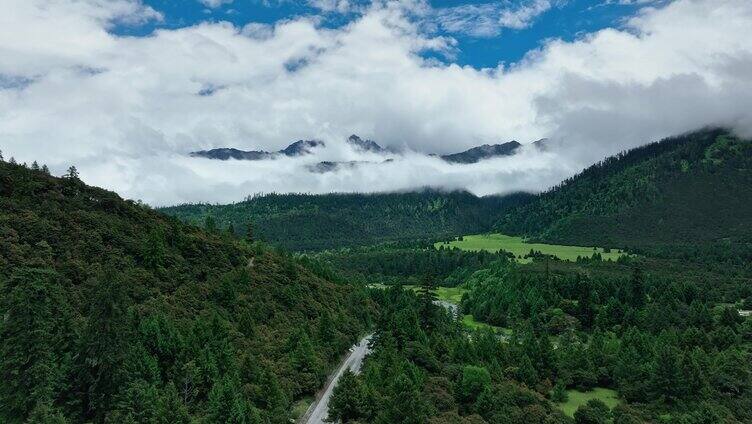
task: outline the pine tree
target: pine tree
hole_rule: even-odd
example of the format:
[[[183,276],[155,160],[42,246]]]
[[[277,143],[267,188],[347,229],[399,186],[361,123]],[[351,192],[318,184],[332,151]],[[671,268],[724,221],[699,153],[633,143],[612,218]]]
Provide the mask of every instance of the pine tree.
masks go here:
[[[290,355],[290,362],[293,370],[298,374],[295,380],[298,384],[298,389],[296,395],[307,393],[314,393],[321,382],[321,364],[310,339],[306,332],[301,328],[293,337],[292,343],[294,347]]]
[[[8,163],[14,165],[18,164],[17,163],[14,157],[12,156],[11,156]]]
[[[123,384],[121,371],[133,339],[133,323],[129,311],[130,299],[126,291],[126,286],[115,269],[106,269],[88,283],[92,288],[89,298],[90,306],[90,313],[80,341],[82,353],[75,359],[74,370],[76,383],[75,392],[76,401],[80,402],[86,417],[99,423],[112,405],[113,398]]]
[[[74,166],[70,166],[67,171],[67,172],[64,177],[69,179],[72,180],[78,180],[79,178],[79,173],[76,167]]]
[[[248,243],[253,243],[254,241],[254,235],[253,228],[250,222],[246,224],[246,228],[245,239]]]
[[[204,227],[206,231],[211,233],[215,233],[217,229],[216,221],[215,220],[211,215],[207,215],[205,218],[204,223]]]
[[[50,171],[47,165],[46,164],[42,166],[41,170],[44,174],[49,175],[50,173]]]
[[[591,399],[588,403],[579,407],[574,415],[575,423],[578,424],[605,424],[609,422],[610,414],[610,410],[601,400],[595,399]]]
[[[38,171],[39,171],[40,168],[36,160],[32,161],[31,170]]]
[[[401,373],[393,381],[381,415],[376,420],[377,423],[385,423],[421,424],[426,422],[427,408],[423,396],[416,385],[405,373]]]
[[[678,350],[661,337],[656,341],[657,345],[655,357],[652,367],[652,372],[650,384],[655,396],[670,401],[674,401],[679,398],[682,375],[682,370],[680,366],[679,354]]]
[[[53,270],[24,268],[18,270],[12,275],[0,297],[0,310],[5,311],[4,321],[0,328],[0,376],[2,380],[0,387],[0,419],[4,416],[8,422],[14,422],[20,417],[25,420],[34,409],[40,407],[49,408],[65,387],[64,381],[69,365],[69,358],[64,353],[69,340],[69,313],[57,274]]]
[[[366,401],[362,385],[355,375],[348,368],[343,373],[336,387],[334,388],[332,397],[330,401],[327,421],[332,422],[336,422],[340,421],[344,423],[364,418],[365,413]]]
[[[150,268],[154,269],[163,264],[166,250],[164,236],[160,230],[155,228],[149,234],[145,242],[142,253],[144,262]]]
[[[244,398],[243,393],[237,382],[228,377],[224,377],[213,385],[207,401],[208,422],[223,423],[252,424],[260,424],[262,421],[258,411],[248,400]]]
[[[632,277],[630,282],[631,296],[632,305],[636,307],[641,306],[644,302],[645,296],[644,279],[642,271],[640,268],[634,268],[633,270]]]
[[[566,386],[561,382],[557,382],[553,389],[551,393],[551,398],[552,402],[563,403],[567,401],[569,396],[566,390]]]
[[[437,297],[434,277],[428,274],[424,276],[418,289],[418,295],[420,299],[420,308],[419,312],[420,318],[420,322],[422,327],[430,330],[434,325]]]

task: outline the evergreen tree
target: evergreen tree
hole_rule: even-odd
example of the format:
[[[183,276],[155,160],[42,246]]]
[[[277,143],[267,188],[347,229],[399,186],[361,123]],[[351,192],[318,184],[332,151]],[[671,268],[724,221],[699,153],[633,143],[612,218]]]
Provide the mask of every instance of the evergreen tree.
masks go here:
[[[70,166],[67,171],[65,175],[65,178],[67,178],[71,180],[79,180],[79,173],[76,167],[74,166]]]
[[[2,154],[2,150],[0,150],[0,162],[4,162],[4,158]]]
[[[551,401],[558,403],[565,403],[568,399],[568,394],[566,390],[566,386],[561,382],[557,382],[553,389],[551,393]]]
[[[245,240],[250,243],[252,243],[255,241],[254,237],[254,233],[252,224],[249,221],[246,225]]]
[[[292,369],[296,372],[297,389],[295,394],[315,393],[321,382],[321,364],[308,335],[302,328],[293,337],[292,343],[294,347],[290,355],[290,361]]]
[[[75,401],[81,403],[82,415],[97,421],[102,420],[112,405],[113,398],[124,383],[122,370],[133,340],[133,325],[129,311],[130,301],[123,281],[115,270],[110,268],[87,282],[92,292],[89,297],[90,301],[90,313],[84,329],[80,343],[81,354],[77,357],[74,366],[74,372],[76,376],[76,392]]]
[[[65,380],[70,364],[70,356],[65,353],[69,343],[69,313],[58,275],[52,270],[21,268],[14,272],[0,296],[0,311],[6,311],[0,330],[0,406],[0,416],[13,423],[20,418],[25,421],[36,408],[50,409],[66,386]]]
[[[610,414],[609,408],[601,401],[597,399],[590,399],[587,404],[581,406],[575,411],[574,418],[576,424],[605,424],[609,422]]]
[[[340,421],[344,423],[361,419],[366,417],[366,400],[362,385],[355,375],[347,368],[340,378],[338,383],[333,392],[329,405],[327,421],[334,422]]]
[[[36,171],[38,171],[40,168],[36,160],[32,161],[31,170]]]
[[[682,370],[680,366],[679,354],[678,350],[662,337],[657,342],[656,352],[652,367],[651,385],[654,395],[667,401],[676,401],[679,397],[681,390]]]
[[[418,294],[420,301],[420,305],[419,316],[422,328],[430,329],[434,320],[436,305],[438,298],[436,294],[435,279],[431,274],[426,274],[422,279],[418,290]]]
[[[42,172],[47,175],[50,175],[50,171],[47,165],[45,164],[43,164],[41,170]]]
[[[381,415],[377,417],[376,424],[422,424],[426,422],[427,406],[423,397],[418,387],[405,373],[400,373],[393,381],[390,388],[388,397],[385,400],[386,404]]]
[[[207,232],[214,233],[217,231],[217,227],[215,219],[211,216],[209,215],[205,217],[204,223],[204,227]]]
[[[154,269],[163,264],[166,250],[164,236],[161,230],[157,228],[150,231],[143,247],[143,256],[144,264],[150,268]]]
[[[208,422],[221,423],[246,424],[261,424],[262,422],[258,411],[251,403],[244,399],[238,383],[228,377],[224,377],[213,385],[207,401]]]

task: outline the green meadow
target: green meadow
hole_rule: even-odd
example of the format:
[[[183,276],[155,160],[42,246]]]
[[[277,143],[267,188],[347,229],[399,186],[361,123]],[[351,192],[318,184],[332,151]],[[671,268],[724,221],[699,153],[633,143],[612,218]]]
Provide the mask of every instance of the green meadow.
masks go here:
[[[477,235],[469,235],[462,237],[462,240],[454,240],[450,242],[438,242],[434,244],[437,249],[442,245],[446,247],[456,247],[463,250],[474,251],[484,250],[494,252],[502,249],[512,253],[517,257],[517,261],[525,263],[530,262],[530,258],[520,258],[527,254],[532,250],[555,256],[560,259],[572,261],[576,260],[578,256],[583,257],[590,257],[596,252],[600,253],[604,260],[615,260],[624,254],[622,251],[614,249],[607,253],[603,248],[558,245],[539,243],[532,243],[526,242],[523,238],[498,234],[481,234]]]
[[[575,412],[580,406],[585,404],[592,399],[598,399],[605,403],[611,410],[620,402],[616,391],[604,388],[594,388],[594,389],[586,392],[582,392],[575,390],[567,390],[568,398],[567,402],[557,404],[557,406],[566,416],[573,417]]]

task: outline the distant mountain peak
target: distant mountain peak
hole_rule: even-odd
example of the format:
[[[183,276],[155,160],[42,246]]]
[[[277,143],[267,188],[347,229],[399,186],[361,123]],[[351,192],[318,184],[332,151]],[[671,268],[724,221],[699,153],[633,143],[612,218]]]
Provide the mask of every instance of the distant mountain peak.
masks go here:
[[[258,160],[272,159],[280,155],[291,157],[301,156],[311,154],[314,149],[322,147],[326,144],[322,141],[314,140],[300,140],[291,144],[284,149],[275,152],[259,151],[246,151],[233,148],[218,148],[207,150],[194,151],[190,153],[190,157],[199,157],[211,159],[224,160],[234,159],[237,160],[249,160],[253,161]]]
[[[461,164],[467,164],[476,163],[483,160],[501,156],[508,156],[514,154],[521,145],[519,142],[514,140],[509,142],[501,144],[483,144],[483,145],[471,148],[462,152],[440,156],[440,158],[447,162]]]
[[[346,142],[351,146],[357,150],[365,152],[369,152],[380,153],[385,152],[385,149],[375,142],[371,140],[363,140],[358,136],[353,134],[347,138]]]
[[[543,138],[538,140],[531,143],[536,148],[541,151],[547,151],[550,146],[550,140],[547,138]]]
[[[325,143],[323,141],[315,140],[298,140],[279,152],[287,156],[300,156],[304,155],[311,154],[314,149],[325,146]]]
[[[238,160],[260,160],[273,158],[274,154],[266,151],[245,151],[233,148],[215,148],[215,149],[195,151],[190,153],[190,157],[201,157],[210,159],[225,160],[233,159]]]

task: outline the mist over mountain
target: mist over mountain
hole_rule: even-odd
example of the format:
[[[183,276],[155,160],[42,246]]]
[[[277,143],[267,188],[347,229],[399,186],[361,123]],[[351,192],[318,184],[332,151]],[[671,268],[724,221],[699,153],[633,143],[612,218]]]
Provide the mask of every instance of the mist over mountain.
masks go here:
[[[293,157],[310,154],[317,148],[325,146],[325,142],[313,140],[300,140],[291,144],[285,148],[275,152],[259,151],[245,151],[233,148],[218,148],[207,150],[194,151],[190,153],[190,157],[201,157],[210,159],[227,160],[231,159],[240,160],[265,160],[274,158],[281,155],[289,157]]]
[[[516,150],[522,146],[521,144],[514,140],[506,143],[490,145],[486,144],[469,149],[465,151],[453,154],[443,155],[440,157],[444,160],[451,163],[462,163],[460,164],[475,163],[490,158],[500,156],[506,156],[514,154]]]
[[[2,151],[22,162],[44,161],[57,176],[74,163],[86,181],[156,205],[193,201],[236,201],[253,192],[394,191],[431,185],[483,194],[523,190],[542,191],[603,158],[647,142],[713,125],[727,127],[742,135],[752,134],[752,39],[741,37],[752,24],[752,4],[745,0],[608,1],[598,8],[584,8],[580,2],[534,2],[543,4],[566,3],[575,17],[608,11],[613,19],[594,27],[570,28],[570,35],[547,33],[513,57],[493,57],[507,50],[474,48],[460,34],[507,37],[516,31],[526,31],[543,8],[519,15],[525,19],[479,19],[495,8],[441,8],[423,1],[366,2],[350,9],[353,2],[314,2],[345,6],[295,12],[278,21],[257,22],[258,13],[224,13],[233,8],[268,2],[211,1],[226,8],[206,8],[219,15],[180,24],[159,6],[135,0],[62,2],[39,0],[10,0],[12,12],[0,41],[0,100]],[[544,139],[566,142],[567,149],[549,149],[541,155],[515,154],[460,166],[414,157],[413,151],[449,155],[500,141]],[[282,151],[292,140],[325,140],[329,156],[287,157]],[[256,159],[254,167],[195,160],[185,153],[203,151],[210,157]],[[335,172],[311,173],[308,166],[321,162],[377,162],[338,166]],[[384,164],[378,156],[383,149],[394,149],[408,159]],[[333,141],[347,139],[352,134],[358,134],[360,151]],[[464,60],[480,51],[488,58],[481,62]],[[333,26],[324,23],[338,16],[347,18]],[[214,148],[238,149],[208,153]]]
[[[363,139],[356,135],[352,135],[345,139],[344,146],[349,152],[359,157],[358,159],[322,160],[312,164],[306,164],[305,169],[312,173],[321,174],[349,170],[364,165],[375,165],[393,162],[397,158],[403,158],[407,152],[403,150],[388,148],[384,148],[373,140]],[[291,144],[284,149],[274,152],[261,151],[257,150],[245,151],[234,148],[217,148],[191,152],[190,157],[223,160],[257,161],[278,159],[282,157],[298,157],[308,155],[313,157],[328,156],[323,151],[327,145],[322,141],[304,141],[300,140]],[[471,148],[461,152],[442,155],[431,153],[426,156],[437,158],[449,164],[473,164],[489,159],[514,155],[523,145],[514,140],[506,143],[489,145],[485,144]],[[537,150],[544,151],[545,139],[529,143]],[[409,152],[415,154],[421,154],[416,152]]]

